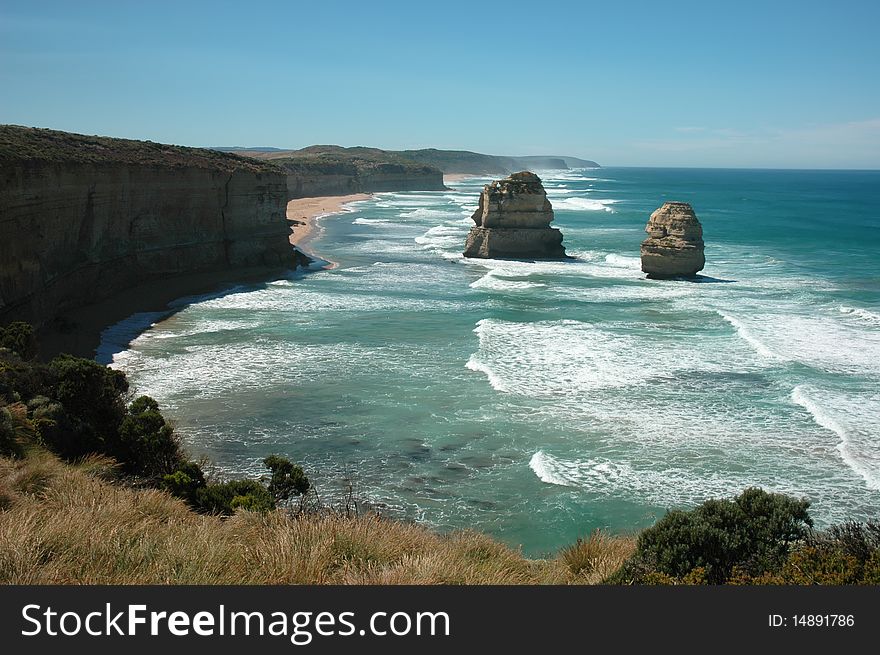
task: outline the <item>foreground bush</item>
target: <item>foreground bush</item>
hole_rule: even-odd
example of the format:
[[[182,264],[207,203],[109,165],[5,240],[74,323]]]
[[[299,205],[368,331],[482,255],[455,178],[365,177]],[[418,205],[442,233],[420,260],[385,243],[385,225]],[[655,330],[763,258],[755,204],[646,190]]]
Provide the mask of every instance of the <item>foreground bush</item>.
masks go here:
[[[807,536],[813,523],[807,511],[810,503],[780,494],[771,494],[752,487],[733,500],[711,500],[690,511],[672,510],[652,527],[645,530],[638,537],[636,552],[621,569],[607,579],[612,584],[671,583],[677,581],[696,583],[722,584],[730,578],[734,569],[755,576],[778,569],[787,560],[793,544]]]
[[[848,585],[859,584],[880,585],[880,521],[868,521],[867,523],[849,522],[833,526],[826,530],[812,535],[805,541],[794,548],[785,561],[778,569],[757,575],[741,570],[736,570],[730,581],[735,584],[806,585]]]
[[[113,458],[121,472],[136,479],[139,484],[163,487],[201,512],[230,515],[240,508],[263,512],[272,511],[277,503],[305,493],[311,486],[302,468],[282,457],[271,456],[264,461],[270,473],[268,487],[258,480],[239,480],[208,483],[198,464],[189,461],[171,425],[164,419],[155,400],[142,395],[129,404],[129,385],[125,374],[89,360],[66,355],[58,356],[47,365],[24,360],[36,352],[32,329],[25,323],[16,323],[0,330],[0,455],[23,456],[27,440],[44,447],[73,463],[96,454]],[[14,402],[15,415],[5,406]],[[28,434],[21,432],[26,423]]]
[[[37,341],[32,326],[23,322],[14,322],[4,327],[0,325],[0,349],[6,349],[13,353],[21,359],[25,361],[29,361],[34,359],[38,352]]]
[[[200,466],[191,461],[181,463],[173,473],[165,475],[162,481],[163,488],[173,495],[186,501],[192,509],[202,513],[210,514],[233,515],[238,508],[261,512],[273,511],[276,506],[292,497],[304,494],[311,486],[301,467],[280,456],[272,455],[264,459],[264,464],[271,474],[268,486],[257,480],[235,480],[223,482],[208,482]]]

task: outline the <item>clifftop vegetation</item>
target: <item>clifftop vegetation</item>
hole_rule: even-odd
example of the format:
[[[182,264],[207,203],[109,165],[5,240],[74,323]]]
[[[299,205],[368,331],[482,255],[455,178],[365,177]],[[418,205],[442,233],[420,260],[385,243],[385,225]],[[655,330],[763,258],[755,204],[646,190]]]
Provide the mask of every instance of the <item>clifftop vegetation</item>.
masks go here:
[[[291,172],[306,174],[337,174],[366,175],[378,173],[387,174],[428,175],[432,174],[441,175],[441,171],[435,167],[408,159],[395,153],[372,148],[357,147],[353,148],[345,148],[338,146],[313,146],[300,150],[263,153],[261,158],[276,164]]]
[[[273,165],[251,158],[214,150],[170,145],[144,141],[85,135],[47,129],[9,125],[0,125],[0,161],[8,162],[21,161],[68,162],[95,164],[114,163],[134,164],[148,166],[181,167],[186,166],[227,171],[244,170],[255,172],[279,172]]]
[[[599,166],[596,162],[568,156],[534,156],[514,157],[490,155],[468,151],[444,150],[431,148],[394,151],[365,147],[344,147],[333,145],[314,145],[299,150],[259,149],[238,148],[224,150],[268,161],[276,161],[287,166],[293,161],[299,161],[303,166],[307,161],[322,162],[347,162],[356,161],[375,164],[391,164],[403,166],[408,170],[430,169],[448,173],[486,175],[504,175],[522,170],[561,169]]]

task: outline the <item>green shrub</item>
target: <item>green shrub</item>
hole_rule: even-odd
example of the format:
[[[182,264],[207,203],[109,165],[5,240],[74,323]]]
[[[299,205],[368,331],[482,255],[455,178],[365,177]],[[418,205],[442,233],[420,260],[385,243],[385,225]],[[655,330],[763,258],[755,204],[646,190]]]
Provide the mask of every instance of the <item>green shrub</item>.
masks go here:
[[[205,477],[199,465],[193,461],[188,461],[179,466],[175,473],[164,475],[162,483],[162,487],[173,495],[186,501],[193,509],[198,509],[197,500],[198,490],[206,486]]]
[[[125,397],[128,390],[128,383],[124,374],[92,361],[67,355],[60,355],[49,364],[49,372],[52,377],[48,395],[60,402],[68,415],[83,426],[82,433],[83,441],[77,449],[73,443],[70,450],[79,451],[66,457],[78,457],[94,452],[103,452],[114,457],[113,448],[105,450],[100,444],[115,437],[119,426],[126,414]]]
[[[17,356],[8,351],[0,349],[0,397],[4,397],[9,401],[27,401],[39,394],[46,394],[50,381],[50,375],[46,365],[36,362],[24,362]]]
[[[44,396],[35,396],[28,404],[28,410],[34,423],[37,441],[47,448],[65,459],[74,460],[94,452],[104,452],[104,442],[97,435],[94,429],[85,422],[70,415],[61,404]]]
[[[812,536],[808,541],[792,551],[785,563],[777,572],[745,581],[750,584],[842,585],[859,584],[877,584],[880,580],[880,523],[873,521],[862,523],[850,521],[829,528]]]
[[[236,508],[242,508],[254,511],[269,511],[275,508],[274,500],[264,485],[255,480],[245,479],[207,485],[198,489],[196,493],[196,502],[198,509],[204,513],[230,515],[234,513]]]
[[[709,585],[725,583],[736,567],[752,576],[777,569],[785,562],[793,543],[806,537],[812,521],[807,512],[810,503],[780,494],[769,494],[759,489],[751,488],[732,500],[708,500],[692,511],[671,510],[656,524],[640,533],[635,554],[607,581],[615,584],[644,583],[649,575],[658,573],[683,582],[694,569],[703,569],[701,575]]]
[[[158,478],[176,471],[184,460],[178,439],[159,411],[157,401],[147,396],[141,396],[134,401],[119,426],[117,439],[108,440],[107,454],[115,457],[127,472],[147,477]]]
[[[276,455],[271,455],[262,461],[271,474],[268,490],[276,503],[285,501],[294,496],[300,496],[306,493],[311,485],[309,480],[300,466],[294,464],[287,459]]]
[[[4,327],[0,327],[0,348],[5,348],[11,351],[24,361],[29,361],[34,359],[38,353],[37,343],[32,326],[24,322],[14,322]]]
[[[268,512],[276,508],[276,503],[306,492],[310,487],[308,480],[300,467],[281,457],[273,455],[265,459],[264,463],[272,474],[268,488],[258,480],[246,479],[217,483],[206,483],[204,474],[197,463],[190,461],[179,463],[173,473],[167,474],[162,478],[162,487],[175,496],[184,500],[195,510],[203,513],[229,515],[233,514],[237,508],[260,512]]]

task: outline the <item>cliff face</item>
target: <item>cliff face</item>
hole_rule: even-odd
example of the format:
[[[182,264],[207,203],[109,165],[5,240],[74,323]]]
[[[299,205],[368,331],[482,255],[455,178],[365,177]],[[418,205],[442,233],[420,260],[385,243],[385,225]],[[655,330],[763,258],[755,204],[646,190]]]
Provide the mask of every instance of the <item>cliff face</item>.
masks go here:
[[[337,172],[310,171],[303,167],[296,171],[290,172],[286,176],[289,199],[323,196],[348,195],[358,193],[401,191],[445,190],[441,172],[382,171],[358,172],[341,170]]]
[[[181,274],[255,267],[295,267],[285,212],[287,196],[285,175],[273,167],[230,155],[132,141],[80,136],[46,130],[1,126],[0,131],[0,322],[19,319],[42,325],[71,308],[95,302],[134,285]]]
[[[650,236],[641,243],[641,258],[642,270],[646,273],[648,278],[660,279],[679,277],[692,277],[704,267],[705,263],[702,227],[690,204],[682,202],[666,202],[651,214],[645,230]]]
[[[479,206],[472,217],[476,225],[467,236],[464,257],[499,258],[558,259],[566,257],[562,234],[559,230],[548,226],[554,217],[551,205],[541,182],[537,175],[530,172],[519,172],[485,186],[479,200]]]
[[[365,148],[341,148],[337,146],[314,146],[300,151],[288,152],[281,155],[271,154],[261,157],[281,167],[287,174],[287,185],[290,199],[318,196],[391,191],[444,190],[443,175],[439,169],[405,160],[380,150]]]

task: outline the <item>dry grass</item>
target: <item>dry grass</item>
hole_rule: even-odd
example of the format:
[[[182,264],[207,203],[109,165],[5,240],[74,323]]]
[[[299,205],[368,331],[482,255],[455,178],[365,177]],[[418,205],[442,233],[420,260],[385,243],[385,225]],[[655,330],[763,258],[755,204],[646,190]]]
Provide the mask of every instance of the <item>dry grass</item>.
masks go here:
[[[559,557],[566,566],[570,574],[579,578],[586,584],[598,584],[619,568],[623,562],[635,552],[636,540],[635,536],[616,536],[610,535],[600,530],[596,530],[586,539],[578,539],[576,543],[562,550]]]
[[[17,584],[485,584],[563,584],[596,582],[631,552],[632,541],[598,533],[564,551],[558,559],[532,560],[484,535],[468,531],[439,535],[422,526],[373,517],[307,516],[296,518],[279,511],[265,515],[242,511],[229,519],[195,514],[180,501],[161,491],[129,489],[106,480],[113,472],[112,462],[97,457],[73,467],[44,452],[32,452],[26,460],[0,459],[0,583]]]

